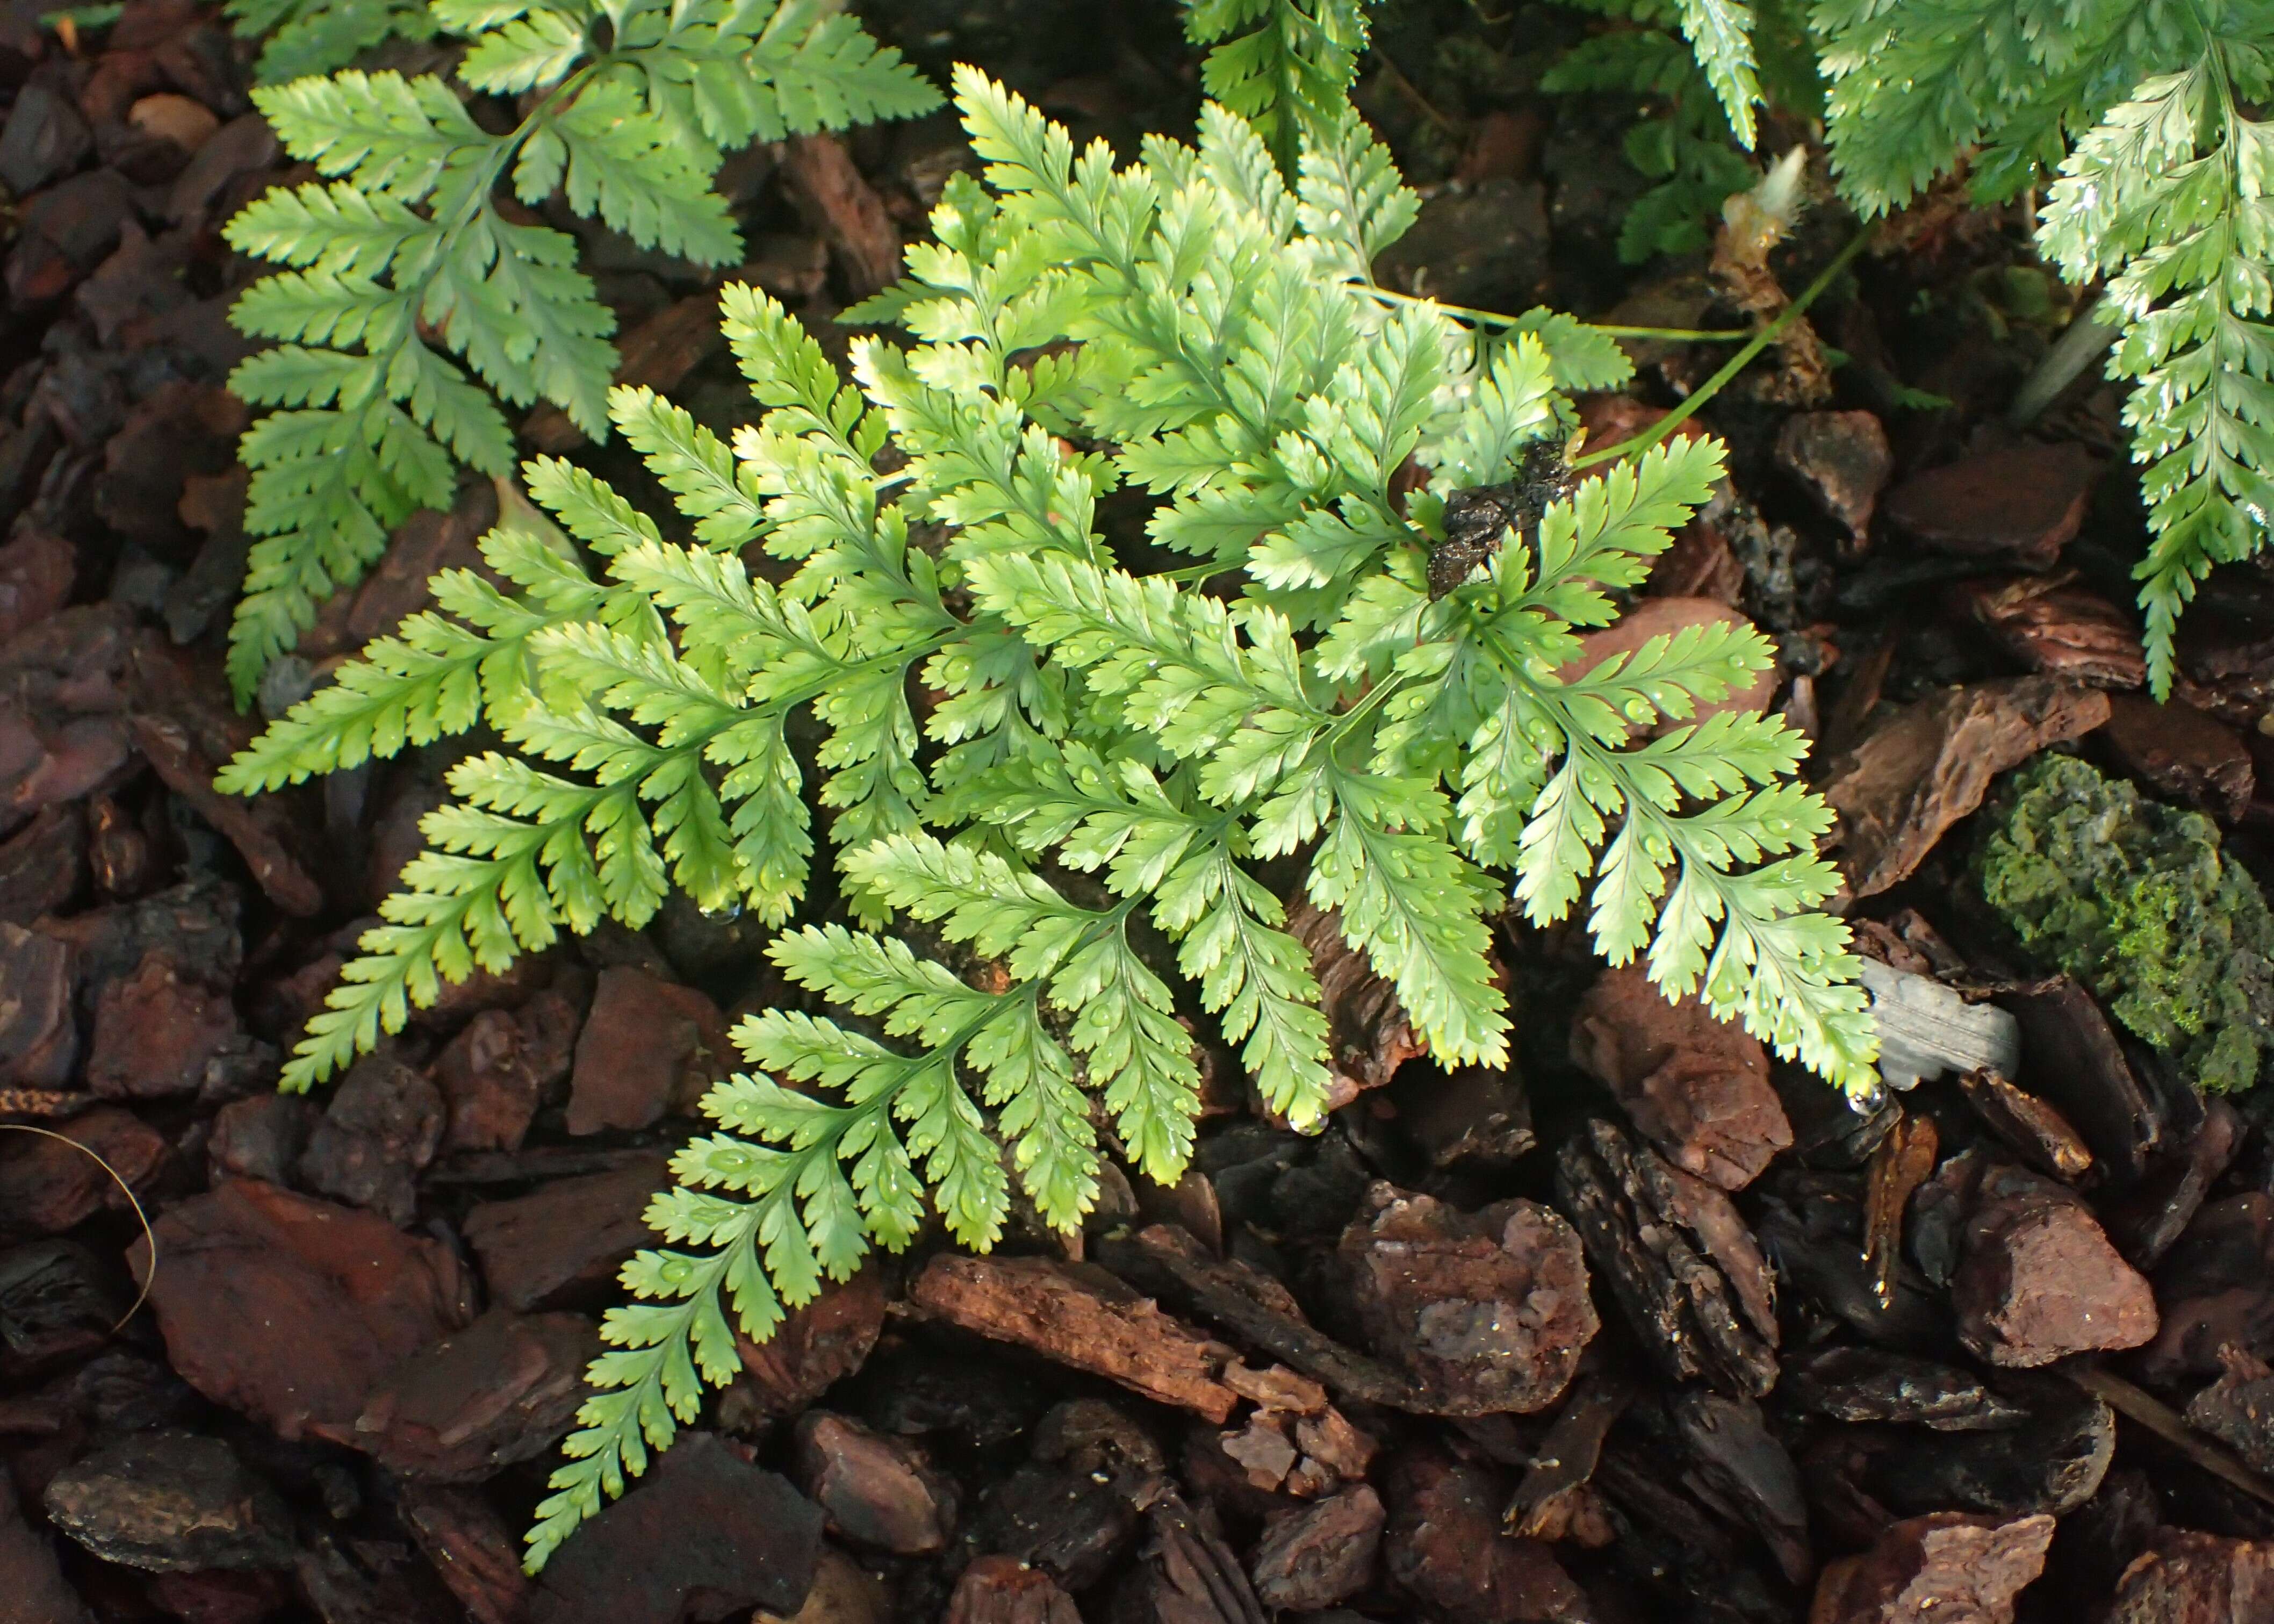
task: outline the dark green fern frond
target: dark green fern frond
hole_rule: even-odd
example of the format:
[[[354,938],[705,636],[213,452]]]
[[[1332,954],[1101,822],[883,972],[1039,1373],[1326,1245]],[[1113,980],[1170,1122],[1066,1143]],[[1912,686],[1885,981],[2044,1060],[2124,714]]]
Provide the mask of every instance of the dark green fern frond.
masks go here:
[[[502,135],[481,128],[442,79],[345,71],[263,87],[254,96],[287,151],[334,181],[270,192],[230,223],[230,245],[285,268],[243,296],[232,317],[246,334],[275,344],[237,368],[231,387],[252,405],[277,408],[247,432],[240,455],[253,472],[245,523],[256,539],[231,638],[230,673],[243,703],[268,664],[311,624],[324,598],[357,582],[383,552],[388,533],[418,509],[448,507],[461,465],[493,477],[511,471],[512,435],[502,407],[551,401],[590,435],[605,434],[614,321],[578,266],[573,237],[499,212],[500,185],[532,205],[560,191],[569,208],[649,246],[710,265],[732,261],[740,243],[711,179],[724,149],[788,132],[924,110],[937,97],[892,54],[809,0],[760,4],[636,3],[612,11],[605,46],[584,12],[526,6],[438,6],[431,25],[470,41],[457,76],[471,90],[524,97],[527,112]]]
[[[1193,43],[1212,47],[1202,64],[1202,85],[1210,99],[1248,122],[1273,151],[1284,172],[1293,173],[1307,120],[1331,121],[1331,110],[1343,105],[1369,37],[1365,0],[1184,0],[1186,32]]]

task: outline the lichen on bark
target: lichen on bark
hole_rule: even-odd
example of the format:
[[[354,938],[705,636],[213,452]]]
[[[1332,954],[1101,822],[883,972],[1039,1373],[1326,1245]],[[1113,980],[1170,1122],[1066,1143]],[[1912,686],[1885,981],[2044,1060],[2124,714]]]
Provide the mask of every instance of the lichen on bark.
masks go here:
[[[2248,1088],[2258,1076],[2264,1050],[2274,1041],[2274,922],[2255,880],[2222,849],[2218,828],[2207,816],[2160,804],[2074,757],[2050,754],[2015,774],[1994,804],[1975,863],[1984,897],[2029,951],[2089,985],[2125,1026],[2167,1056],[2187,1079],[2205,1091]]]

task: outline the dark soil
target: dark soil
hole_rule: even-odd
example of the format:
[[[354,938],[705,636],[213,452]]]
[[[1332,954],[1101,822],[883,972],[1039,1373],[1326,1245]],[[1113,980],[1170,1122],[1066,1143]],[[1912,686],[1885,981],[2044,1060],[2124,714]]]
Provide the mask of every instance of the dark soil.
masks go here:
[[[2089,993],[2004,952],[1965,878],[1972,819],[2001,772],[2065,748],[2220,820],[2231,851],[2263,872],[2274,581],[2230,570],[2190,616],[2179,702],[2148,710],[2127,576],[2142,533],[2112,390],[2088,377],[2023,431],[2001,416],[2071,307],[2026,253],[2027,221],[1936,200],[1907,215],[1811,314],[1821,344],[1776,350],[1701,419],[1732,446],[1732,480],[1652,576],[1633,628],[1743,616],[1776,639],[1781,668],[1757,696],[1811,734],[1894,1051],[1918,1085],[1861,1114],[1741,1036],[1593,962],[1578,931],[1503,930],[1522,1054],[1510,1071],[1442,1073],[1420,1054],[1388,992],[1318,932],[1344,1102],[1323,1136],[1299,1138],[1220,1088],[1192,1173],[1172,1190],[1115,1175],[1084,1236],[970,1259],[928,1242],[800,1313],[648,1477],[529,1582],[517,1552],[646,1204],[740,1014],[773,997],[754,930],[676,907],[640,934],[609,929],[460,988],[322,1095],[275,1095],[276,1068],[441,798],[442,748],[249,803],[216,797],[212,773],[259,725],[228,705],[220,653],[245,551],[228,302],[251,274],[218,237],[235,208],[289,173],[246,98],[245,51],[196,0],[131,0],[114,25],[64,38],[9,0],[0,38],[0,1109],[55,1135],[0,1134],[0,1618],[22,1624],[797,1620],[1203,1624],[1292,1614],[1449,1624],[2274,1620],[2274,1142],[2254,1100],[2204,1102],[2115,1031]],[[1740,322],[1750,294],[1696,263],[1630,270],[1609,250],[1639,178],[1618,154],[1630,109],[1528,92],[1561,19],[1414,3],[1389,10],[1359,95],[1430,200],[1383,276],[1460,303],[1701,327]],[[757,281],[814,325],[885,282],[964,150],[949,117],[753,151],[729,165]],[[927,68],[976,60],[1088,139],[1189,128],[1197,83],[1170,8],[884,0],[862,9]],[[749,412],[712,322],[715,282],[587,230],[587,258],[623,321],[628,370],[723,428]],[[334,604],[262,695],[272,714],[424,601],[432,570],[470,563],[496,499],[471,480],[455,512],[406,525],[384,570]],[[1719,365],[1720,351],[1652,344],[1631,393],[1585,403],[1598,444],[1648,422]],[[629,457],[540,410],[523,427],[531,449],[584,455],[657,513],[667,505]],[[1826,202],[1769,268],[1800,287],[1853,228]],[[132,1186],[155,1224],[154,1272],[123,1195],[82,1147]]]

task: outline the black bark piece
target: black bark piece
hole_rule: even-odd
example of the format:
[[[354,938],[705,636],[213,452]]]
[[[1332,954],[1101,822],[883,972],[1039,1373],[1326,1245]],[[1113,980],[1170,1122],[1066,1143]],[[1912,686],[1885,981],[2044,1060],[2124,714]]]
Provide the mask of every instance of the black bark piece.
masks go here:
[[[1993,1134],[2032,1168],[2073,1183],[2081,1179],[2091,1166],[2091,1152],[2079,1134],[2049,1102],[2022,1090],[1995,1071],[1984,1069],[1965,1074],[1958,1081],[1967,1101]]]
[[[2142,1357],[2142,1379],[2151,1386],[2173,1383],[2187,1377],[2210,1379],[2222,1372],[2221,1351],[2231,1345],[2264,1357],[2274,1346],[2274,1197],[2253,1191],[2204,1205],[2154,1272],[2154,1286],[2163,1320],[2157,1339]]]
[[[1816,1182],[1803,1189],[1788,1180],[1780,1183],[1784,1197],[1766,1202],[1758,1225],[1761,1245],[1775,1262],[1788,1297],[1846,1326],[1857,1337],[1878,1347],[1933,1355],[1955,1348],[1946,1303],[1915,1267],[1898,1265],[1892,1300],[1881,1302],[1863,1253],[1861,1181],[1849,1175],[1811,1175]]]
[[[1694,1493],[1733,1521],[1750,1526],[1762,1538],[1788,1582],[1804,1586],[1813,1575],[1814,1563],[1799,1472],[1781,1443],[1768,1431],[1758,1407],[1751,1401],[1693,1390],[1676,1394],[1668,1404],[1675,1431],[1690,1453],[1684,1479]]]
[[[1543,437],[1528,446],[1516,480],[1452,492],[1446,499],[1443,517],[1445,540],[1431,548],[1427,575],[1431,599],[1442,599],[1487,563],[1509,538],[1528,546],[1549,505],[1567,495],[1577,480],[1557,442]]]
[[[1614,1377],[1583,1377],[1568,1395],[1562,1409],[1533,1454],[1506,1513],[1510,1532],[1538,1537],[1552,1502],[1592,1479],[1609,1431],[1635,1397],[1634,1386]]]
[[[2233,1163],[2244,1138],[2245,1126],[2240,1113],[2221,1098],[2206,1101],[2204,1123],[2182,1146],[2157,1157],[2139,1182],[2102,1208],[2102,1222],[2112,1241],[2135,1268],[2153,1270],[2186,1231],[2213,1185]]]
[[[82,1356],[104,1344],[132,1300],[117,1269],[76,1242],[56,1238],[0,1251],[0,1380],[11,1386],[46,1373],[62,1362]]]
[[[2052,1105],[2080,1134],[2109,1179],[2123,1184],[2141,1177],[2163,1134],[2154,1101],[2137,1079],[2121,1043],[2100,1006],[2081,983],[2064,976],[2005,992],[1997,1000],[2019,1022],[2024,1061],[2016,1081]]]
[[[1147,1511],[1147,1536],[1135,1585],[1117,1596],[1116,1617],[1133,1624],[1265,1624],[1266,1615],[1246,1572],[1228,1544],[1206,1502],[1193,1507],[1174,1492],[1157,1498]]]
[[[1193,1164],[1214,1182],[1225,1223],[1246,1223],[1264,1235],[1290,1238],[1324,1238],[1337,1235],[1347,1223],[1374,1177],[1342,1134],[1306,1137],[1257,1122],[1235,1124],[1197,1148]]]
[[[2115,1590],[2121,1575],[2147,1546],[2165,1518],[2163,1501],[2146,1473],[2135,1469],[2118,1469],[2108,1473],[2094,1497],[2059,1522],[2047,1565],[2046,1583],[2079,1616],[2092,1616]]]
[[[1431,1068],[1408,1066],[1390,1086],[1389,1096],[1398,1113],[1398,1122],[1436,1168],[1495,1169],[1510,1166],[1536,1144],[1527,1096],[1515,1069],[1467,1066],[1443,1076]]]
[[[0,183],[17,197],[26,197],[73,169],[92,152],[94,141],[87,125],[60,83],[46,79],[44,72],[19,91],[4,127],[0,127]]]
[[[2223,1350],[2226,1369],[2218,1380],[2194,1395],[2185,1411],[2187,1423],[2230,1446],[2250,1468],[2263,1474],[2274,1471],[2274,1371],[2243,1349],[2230,1348]]]
[[[1864,1483],[1874,1495],[1904,1515],[1953,1508],[2004,1515],[2044,1512],[2060,1516],[2082,1505],[2096,1492],[2111,1463],[2116,1442],[2114,1414],[2102,1401],[2066,1389],[2065,1384],[2031,1394],[2031,1419],[2020,1426],[1986,1432],[1895,1435],[1871,1460]]]
[[[811,1585],[821,1549],[823,1514],[781,1477],[748,1463],[714,1433],[681,1436],[643,1483],[599,1514],[554,1554],[543,1571],[531,1609],[532,1624],[674,1624],[690,1616],[719,1620],[758,1606],[789,1617],[797,1614]]]
[[[1141,1517],[1132,1486],[1111,1479],[1100,1483],[1091,1475],[1058,1469],[1026,1466],[997,1483],[983,1498],[966,1541],[978,1553],[1005,1555],[1044,1571],[1069,1591],[1081,1591],[1104,1575],[1125,1552],[1136,1536]]]
[[[931,1349],[903,1349],[880,1356],[864,1367],[857,1384],[862,1416],[880,1431],[906,1437],[945,1436],[971,1449],[989,1450],[1020,1435],[1035,1424],[1047,1408],[1049,1395],[1002,1359],[946,1356]]]
[[[1817,1076],[1796,1067],[1775,1067],[1771,1076],[1794,1131],[1793,1156],[1808,1167],[1846,1172],[1862,1167],[1903,1114],[1903,1107],[1891,1092],[1883,1090],[1865,1110],[1840,1091],[1826,1088]]]
[[[272,1568],[288,1566],[294,1560],[290,1512],[275,1490],[253,1474],[222,1440],[172,1429],[134,1435],[105,1446],[67,1468],[49,1484],[43,1503],[59,1529],[104,1560],[153,1572],[192,1572],[216,1568]]]
[[[2030,1419],[2028,1409],[1999,1394],[1977,1376],[1959,1367],[1913,1356],[1866,1348],[1834,1346],[1788,1359],[1778,1393],[1785,1401],[1806,1411],[1849,1423],[1894,1423],[1922,1425],[1941,1431],[1996,1431],[2018,1426]]]
[[[1753,1238],[1725,1193],[1674,1167],[1599,1119],[1562,1146],[1555,1175],[1559,1203],[1577,1228],[1590,1259],[1606,1278],[1633,1329],[1668,1375],[1677,1382],[1702,1379],[1728,1392],[1758,1396],[1774,1384],[1778,1329],[1773,1309],[1773,1279]]]

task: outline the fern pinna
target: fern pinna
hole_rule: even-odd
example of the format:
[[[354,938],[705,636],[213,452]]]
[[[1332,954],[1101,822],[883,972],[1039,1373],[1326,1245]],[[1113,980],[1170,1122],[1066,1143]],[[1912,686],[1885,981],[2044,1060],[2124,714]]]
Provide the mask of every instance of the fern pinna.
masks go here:
[[[241,703],[313,619],[324,597],[357,581],[383,553],[390,531],[419,508],[448,508],[461,464],[495,476],[512,471],[514,435],[500,404],[551,401],[589,434],[605,434],[614,320],[577,265],[576,239],[500,203],[501,185],[530,206],[561,193],[569,208],[649,246],[708,266],[732,263],[741,248],[725,202],[710,186],[723,152],[764,139],[926,110],[938,102],[930,86],[820,0],[568,0],[545,7],[508,0],[438,0],[425,11],[434,29],[468,42],[456,76],[471,93],[517,99],[518,121],[493,134],[440,78],[344,71],[256,90],[254,98],[288,152],[331,180],[271,190],[230,223],[226,238],[239,251],[288,268],[249,289],[232,313],[241,330],[275,344],[243,362],[230,380],[241,399],[273,409],[245,433],[239,454],[252,473],[245,518],[253,542],[228,665]]]
[[[1304,123],[1314,110],[1344,107],[1370,34],[1366,0],[1182,0],[1186,35],[1193,43],[1211,46],[1202,65],[1202,85],[1209,99],[1250,122],[1289,174],[1299,160]]]
[[[1558,676],[1720,476],[1718,443],[1682,440],[1585,481],[1469,581],[1433,598],[1427,575],[1445,492],[1510,479],[1537,440],[1570,432],[1567,389],[1622,381],[1620,352],[1576,323],[1543,317],[1487,346],[1429,306],[1377,298],[1365,269],[1417,207],[1354,115],[1306,143],[1292,188],[1251,125],[1212,106],[1192,147],[1157,139],[1125,168],[968,70],[959,96],[987,181],[954,180],[904,283],[854,314],[905,327],[913,346],[857,341],[850,384],[778,305],[730,286],[725,329],[764,414],[727,444],[651,393],[619,388],[611,415],[676,498],[693,538],[679,544],[603,486],[557,460],[528,465],[528,489],[557,521],[512,519],[484,544],[506,592],[468,572],[230,765],[230,788],[269,788],[487,720],[512,749],[464,759],[418,857],[288,1067],[294,1086],[325,1078],[450,981],[609,917],[639,925],[673,887],[779,926],[770,957],[839,1015],[778,1008],[734,1033],[751,1066],[706,1101],[719,1130],[684,1147],[650,1218],[670,1244],[630,1264],[589,1401],[530,1541],[533,1564],[640,1469],[757,1339],[876,1249],[905,1248],[934,1212],[960,1243],[992,1244],[1017,1189],[1050,1225],[1073,1226],[1093,1200],[1106,1137],[1148,1177],[1173,1182],[1190,1154],[1198,1079],[1189,1018],[1212,1018],[1271,1112],[1314,1124],[1329,1092],[1329,1053],[1312,965],[1256,864],[1283,858],[1385,978],[1443,1064],[1505,1062],[1510,1022],[1488,958],[1489,918],[1507,900],[1543,925],[1581,907],[1606,957],[1633,960],[1850,1090],[1872,1085],[1873,1039],[1841,923],[1812,910],[1837,884],[1814,848],[1829,814],[1793,777],[1805,744],[1777,716],[1695,714],[1771,663],[1758,633],[1715,624]],[[794,922],[823,838],[856,924]],[[1132,486],[1153,497],[1146,537],[1107,538],[1099,498]],[[900,921],[991,962],[970,980],[891,933]],[[784,729],[809,706],[822,742],[802,760]],[[1139,951],[1141,920],[1168,942],[1173,963]],[[808,826],[809,770],[828,827]],[[1138,573],[1163,548],[1191,563]]]
[[[1622,260],[1638,263],[1655,254],[1687,254],[1708,248],[1725,200],[1759,181],[1760,169],[1743,155],[1756,145],[1758,102],[1805,118],[1820,112],[1822,94],[1800,9],[1784,0],[1759,0],[1752,6],[1714,0],[1569,0],[1576,8],[1600,14],[1611,23],[1562,56],[1541,78],[1540,88],[1552,93],[1602,92],[1642,98],[1646,115],[1629,129],[1622,145],[1629,162],[1652,184],[1628,208],[1617,247]]]
[[[2052,21],[2010,0],[1821,0],[1815,15],[1831,86],[1827,133],[1844,190],[1869,214],[1897,207],[1964,158],[1977,200],[2007,199],[2038,183],[2043,167],[2059,167],[2043,208],[2038,245],[2074,283],[2109,278],[2100,315],[2122,329],[2108,371],[2135,384],[2127,409],[2153,539],[2138,569],[2151,685],[2161,697],[2172,685],[2175,621],[2212,566],[2248,557],[2263,546],[2274,495],[2274,229],[2269,228],[2274,137],[2257,113],[2274,94],[2274,6],[2266,0],[2088,0]]]

